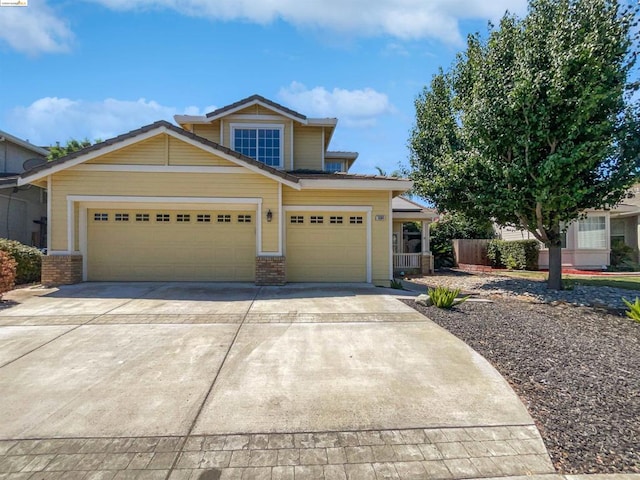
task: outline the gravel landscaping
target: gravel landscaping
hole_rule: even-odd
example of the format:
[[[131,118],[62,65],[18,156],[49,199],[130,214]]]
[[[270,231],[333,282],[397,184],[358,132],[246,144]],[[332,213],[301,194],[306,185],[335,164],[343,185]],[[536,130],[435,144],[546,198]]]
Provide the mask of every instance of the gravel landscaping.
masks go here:
[[[415,304],[413,300],[404,301],[467,343],[492,363],[509,382],[528,408],[540,431],[558,473],[640,473],[640,324],[621,316],[590,308],[559,304],[555,305],[523,302],[508,296],[494,299],[494,303],[466,302],[449,311]]]

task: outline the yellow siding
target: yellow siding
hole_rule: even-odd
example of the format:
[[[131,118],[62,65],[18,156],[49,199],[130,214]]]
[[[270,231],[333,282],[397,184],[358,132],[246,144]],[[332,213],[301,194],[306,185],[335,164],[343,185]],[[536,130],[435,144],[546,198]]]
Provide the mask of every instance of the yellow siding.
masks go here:
[[[169,165],[214,166],[236,166],[236,164],[206,152],[199,148],[195,147],[175,138],[169,137]]]
[[[203,166],[235,166],[235,164],[171,136],[162,134],[140,143],[97,157],[85,163],[94,164],[115,164],[138,165],[180,165]]]
[[[100,164],[127,164],[150,165],[166,165],[167,146],[166,141],[167,135],[161,134],[152,138],[101,156],[91,160],[85,163]]]
[[[246,108],[233,113],[233,115],[243,114],[246,115],[279,115],[278,113],[270,109],[264,107],[258,104],[254,104]]]
[[[211,124],[205,124],[207,125],[199,124],[195,124],[192,129],[193,133],[216,143],[222,144],[220,137],[220,121],[216,121]]]
[[[273,222],[262,221],[263,252],[278,252],[278,183],[261,175],[252,173],[240,174],[201,174],[130,172],[104,172],[76,171],[72,168],[52,175],[52,217],[51,221],[52,231],[51,245],[53,250],[67,250],[67,195],[147,196],[178,197],[240,197],[263,198],[263,213],[271,209],[273,215]]]
[[[294,169],[299,169],[322,170],[322,155],[324,147],[322,141],[322,127],[306,127],[296,125],[294,129]]]
[[[373,208],[371,216],[372,228],[372,278],[374,284],[388,286],[390,278],[389,266],[390,220],[389,216],[390,198],[389,191],[356,191],[334,190],[317,190],[297,191],[283,185],[283,206],[300,205],[370,206]],[[376,215],[384,215],[384,221],[375,220]]]

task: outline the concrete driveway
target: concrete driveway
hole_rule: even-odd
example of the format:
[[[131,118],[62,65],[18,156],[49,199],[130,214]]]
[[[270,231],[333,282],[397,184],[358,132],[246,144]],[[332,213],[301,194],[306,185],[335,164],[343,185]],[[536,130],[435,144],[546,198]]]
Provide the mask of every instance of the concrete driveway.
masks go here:
[[[449,432],[450,436],[470,442],[510,440],[533,441],[533,451],[519,452],[512,444],[507,456],[535,456],[535,466],[521,462],[508,473],[543,473],[551,468],[530,415],[505,381],[486,361],[466,345],[395,298],[398,292],[364,285],[298,285],[262,288],[247,284],[181,283],[87,283],[48,290],[34,288],[13,292],[5,297],[14,304],[0,311],[0,438],[23,446],[25,439],[134,438],[177,438],[174,457],[164,468],[167,478],[185,469],[196,473],[203,469],[203,454],[193,465],[184,460],[186,447],[196,439],[266,436],[280,436],[356,432]],[[473,457],[472,447],[466,446],[464,461],[493,456],[486,451]],[[237,468],[268,468],[253,464],[249,455]],[[238,450],[252,450],[249,441]],[[230,456],[222,467],[233,467]],[[275,456],[271,468],[281,465]],[[445,462],[442,454],[432,461]],[[484,432],[474,440],[472,432]]]

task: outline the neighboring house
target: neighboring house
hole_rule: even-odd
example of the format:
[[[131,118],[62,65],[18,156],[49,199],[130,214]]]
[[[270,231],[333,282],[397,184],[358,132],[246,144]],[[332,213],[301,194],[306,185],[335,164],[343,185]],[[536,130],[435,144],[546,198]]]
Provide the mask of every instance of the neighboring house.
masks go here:
[[[43,283],[59,284],[83,281],[253,281],[259,284],[282,284],[286,282],[367,282],[387,286],[393,275],[392,233],[393,198],[410,189],[413,183],[405,179],[349,174],[348,170],[357,157],[357,153],[329,151],[329,145],[338,121],[333,118],[310,118],[260,96],[255,95],[202,116],[176,115],[178,127],[162,120],[63,157],[22,174],[18,184],[44,186],[48,191],[49,249],[43,264]],[[422,219],[420,211],[414,211],[416,221]]]
[[[610,211],[610,241],[612,245],[616,242],[623,242],[634,250],[634,256],[633,261],[637,263],[640,261],[639,255],[640,247],[640,184],[636,184],[633,188],[629,190],[627,197],[615,208]]]
[[[640,185],[636,185],[629,193],[628,198],[615,208],[608,210],[588,210],[585,217],[570,224],[563,237],[562,248],[562,267],[571,268],[589,270],[595,270],[606,269],[610,264],[611,245],[617,241],[622,241],[634,249],[635,255],[634,261],[638,260],[640,220]],[[497,228],[498,236],[504,240],[534,239],[533,235],[526,231],[510,227]],[[541,246],[539,257],[539,267],[546,270],[549,264],[548,249]]]
[[[42,247],[46,246],[46,194],[42,188],[30,184],[18,186],[18,178],[25,169],[39,163],[45,163],[48,151],[0,130],[0,238],[8,238],[32,246]]]

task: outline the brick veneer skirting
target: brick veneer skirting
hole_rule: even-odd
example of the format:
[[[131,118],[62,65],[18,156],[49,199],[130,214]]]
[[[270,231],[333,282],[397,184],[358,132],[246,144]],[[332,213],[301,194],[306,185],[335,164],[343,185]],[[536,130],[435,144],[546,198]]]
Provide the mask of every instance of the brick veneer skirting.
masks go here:
[[[73,284],[82,282],[82,255],[47,255],[42,258],[42,263],[41,284],[48,286],[52,286]]]
[[[286,260],[284,256],[258,256],[256,259],[256,268],[255,281],[256,285],[284,285],[286,282]]]

